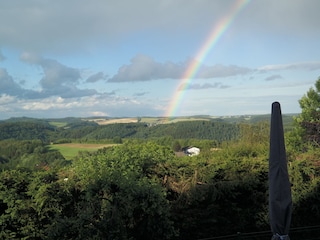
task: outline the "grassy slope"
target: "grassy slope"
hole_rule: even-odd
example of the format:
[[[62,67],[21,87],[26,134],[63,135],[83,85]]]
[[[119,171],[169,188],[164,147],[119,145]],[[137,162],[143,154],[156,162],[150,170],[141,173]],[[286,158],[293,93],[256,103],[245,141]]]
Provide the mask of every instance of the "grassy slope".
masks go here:
[[[59,128],[59,127],[63,127],[67,125],[69,123],[65,122],[53,121],[50,121],[49,124]]]
[[[96,151],[101,148],[113,146],[117,144],[89,144],[71,143],[68,143],[64,144],[53,144],[48,147],[51,149],[60,151],[63,156],[68,160],[69,160],[76,156],[81,151]]]

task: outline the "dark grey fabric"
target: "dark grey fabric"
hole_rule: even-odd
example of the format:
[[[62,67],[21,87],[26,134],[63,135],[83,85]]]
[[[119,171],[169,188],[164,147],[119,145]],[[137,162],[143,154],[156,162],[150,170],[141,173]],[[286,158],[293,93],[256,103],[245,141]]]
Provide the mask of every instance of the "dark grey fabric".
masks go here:
[[[279,102],[273,102],[272,105],[271,121],[270,136],[270,143],[269,166],[269,212],[270,224],[272,232],[275,237],[288,235],[291,221],[292,205],[291,190],[291,186],[289,179],[285,146],[284,137],[283,125],[282,121],[281,108]]]
[[[290,240],[290,237],[287,235],[281,235],[283,236],[277,235],[273,235],[272,239],[270,240]]]

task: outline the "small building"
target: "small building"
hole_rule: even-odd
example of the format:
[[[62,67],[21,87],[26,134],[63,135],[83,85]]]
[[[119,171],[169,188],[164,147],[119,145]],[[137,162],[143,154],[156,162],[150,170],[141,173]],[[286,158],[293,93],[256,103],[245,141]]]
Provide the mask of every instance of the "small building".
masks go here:
[[[183,152],[187,155],[190,156],[194,156],[199,155],[200,151],[200,149],[196,147],[187,147],[183,148]]]

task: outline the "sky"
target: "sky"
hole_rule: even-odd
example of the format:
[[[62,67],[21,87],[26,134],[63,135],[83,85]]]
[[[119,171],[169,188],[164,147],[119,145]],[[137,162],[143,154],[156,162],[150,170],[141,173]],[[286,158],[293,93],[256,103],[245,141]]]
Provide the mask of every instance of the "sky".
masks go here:
[[[25,0],[0,1],[0,120],[15,117],[54,118],[73,117],[140,117],[145,116],[156,117],[201,115],[220,116],[262,114],[270,113],[272,101],[280,101],[282,113],[300,113],[299,99],[312,87],[320,76],[320,13],[320,1],[316,0],[109,0]]]

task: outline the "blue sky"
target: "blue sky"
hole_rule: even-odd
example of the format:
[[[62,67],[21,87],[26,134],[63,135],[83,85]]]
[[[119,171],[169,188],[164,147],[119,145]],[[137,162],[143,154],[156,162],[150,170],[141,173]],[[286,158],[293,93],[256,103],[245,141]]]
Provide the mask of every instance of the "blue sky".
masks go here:
[[[41,118],[105,116],[116,117],[163,116],[172,103],[174,95],[179,91],[182,76],[216,25],[239,0],[105,0],[71,0],[65,1],[30,0],[26,1],[0,1],[0,119],[23,116]],[[184,96],[175,113],[180,116],[205,114],[215,116],[271,113],[271,102],[278,100],[281,104],[283,113],[299,113],[300,109],[298,101],[314,84],[320,75],[320,29],[318,25],[320,21],[320,0],[251,0],[238,14],[204,59],[201,59],[201,67],[185,91]]]

